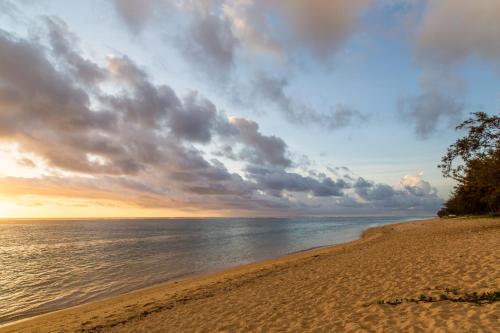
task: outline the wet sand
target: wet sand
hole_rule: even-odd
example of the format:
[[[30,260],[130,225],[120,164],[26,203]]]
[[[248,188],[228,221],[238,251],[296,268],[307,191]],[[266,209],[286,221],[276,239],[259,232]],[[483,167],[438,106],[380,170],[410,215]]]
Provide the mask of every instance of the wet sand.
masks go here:
[[[0,332],[497,332],[500,325],[500,302],[488,302],[486,295],[500,290],[500,218],[494,218],[455,219],[419,221],[373,228],[364,233],[362,239],[349,243],[318,249],[244,266],[219,273],[163,285],[100,301],[43,315],[0,328]]]

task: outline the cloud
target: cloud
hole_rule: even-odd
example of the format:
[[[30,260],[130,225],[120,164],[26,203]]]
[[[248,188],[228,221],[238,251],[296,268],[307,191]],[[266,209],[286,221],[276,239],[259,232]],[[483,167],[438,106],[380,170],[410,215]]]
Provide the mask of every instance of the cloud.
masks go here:
[[[210,140],[212,121],[215,122],[215,108],[211,103],[197,99],[194,94],[181,101],[169,86],[155,86],[150,83],[146,74],[126,57],[110,59],[112,73],[108,76],[127,83],[133,94],[106,95],[97,90],[85,89],[83,82],[88,78],[79,71],[57,69],[47,58],[42,46],[2,34],[0,40],[2,61],[0,67],[1,124],[0,131],[2,137],[22,143],[24,149],[33,151],[45,158],[51,166],[77,172],[118,174],[130,174],[137,173],[148,165],[163,162],[165,153],[179,145],[177,139],[193,142],[206,142]],[[56,53],[63,61],[68,53]],[[91,99],[99,101],[96,105],[91,104]]]
[[[296,38],[304,45],[311,48],[314,52],[322,56],[326,56],[337,50],[346,39],[349,36],[358,29],[360,17],[370,4],[370,0],[354,0],[350,1],[336,0],[276,0],[271,2],[275,7],[283,16],[284,21],[288,24],[293,36]]]
[[[323,177],[323,179],[318,179],[310,177],[306,177],[296,173],[291,173],[278,168],[268,168],[256,166],[250,166],[246,168],[247,177],[257,183],[259,189],[265,191],[274,196],[282,196],[284,191],[295,192],[306,192],[312,195],[320,197],[338,196],[342,196],[343,194],[342,190],[348,187],[346,182],[342,180],[335,181],[328,177]]]
[[[406,205],[429,208],[439,198],[431,193],[428,183],[408,178],[399,189],[387,185],[368,182],[365,190],[361,192],[361,181],[340,175],[330,176],[304,165],[299,174],[285,141],[277,136],[263,134],[255,121],[242,118],[227,118],[214,103],[194,91],[180,97],[170,85],[154,83],[147,71],[126,55],[109,56],[102,64],[81,55],[77,38],[60,19],[44,18],[48,39],[22,39],[5,32],[0,32],[0,142],[15,142],[21,153],[27,153],[46,166],[47,171],[36,179],[0,177],[0,187],[7,195],[63,197],[126,204],[154,208],[170,208],[201,212],[225,211],[234,214],[312,214],[318,206],[321,212],[333,214],[339,209],[370,206],[375,208],[387,205],[404,211]],[[349,111],[340,110],[334,121],[342,127],[351,119]],[[224,162],[233,158],[242,167],[231,171]],[[220,146],[224,148],[218,156],[209,153],[209,147]],[[339,169],[343,174],[349,170]]]
[[[184,110],[181,112],[177,111],[170,116],[170,124],[172,132],[177,136],[193,142],[209,142],[211,139],[211,130],[216,119],[216,108],[209,100],[197,98],[197,95],[192,93],[184,99]]]
[[[116,78],[125,82],[131,88],[132,94],[125,94],[118,96],[109,96],[101,97],[102,101],[114,108],[125,111],[127,119],[151,128],[166,127],[175,137],[192,142],[206,143],[210,141],[217,122],[223,122],[217,112],[215,105],[208,100],[200,97],[196,92],[192,92],[183,98],[179,98],[171,87],[165,85],[155,86],[150,82],[147,74],[137,66],[126,56],[120,57],[108,57],[108,65],[111,71]],[[224,129],[222,125],[217,129]]]
[[[46,17],[45,22],[49,32],[49,38],[53,53],[60,59],[64,60],[64,63],[68,66],[68,70],[73,72],[72,74],[80,78],[82,82],[89,85],[94,84],[104,79],[106,75],[104,70],[94,63],[80,56],[79,51],[77,47],[78,37],[74,34],[70,32],[66,23],[56,17]]]
[[[214,85],[231,91],[233,102],[239,106],[255,107],[256,101],[262,98],[265,102],[270,103],[293,124],[314,124],[333,130],[345,127],[367,120],[367,116],[344,104],[331,106],[322,111],[316,110],[294,96],[287,95],[286,90],[289,83],[286,78],[276,77],[261,72],[255,75],[256,70],[248,61],[255,53],[277,55],[277,59],[288,61],[305,49],[315,57],[319,56],[323,60],[334,54],[347,38],[357,30],[360,17],[370,4],[370,0],[339,1],[323,0],[304,1],[300,0],[284,1],[280,0],[262,1],[247,0],[225,1],[179,1],[173,9],[178,15],[175,25],[179,32],[172,40],[189,64],[198,68],[196,72],[208,76]],[[243,71],[255,78],[249,87],[238,81]],[[147,3],[158,11],[167,6],[166,2],[156,1]],[[124,3],[115,2],[119,12],[129,10],[130,6],[126,0]],[[144,12],[140,12],[143,20],[151,16]],[[250,89],[250,93],[246,93],[246,89]]]
[[[457,0],[428,0],[417,4],[420,20],[414,23],[414,47],[416,62],[422,69],[420,88],[420,93],[410,97],[404,97],[399,100],[398,109],[401,119],[414,126],[417,136],[426,139],[433,135],[438,129],[453,128],[459,123],[466,105],[464,98],[467,94],[466,82],[458,67],[471,59],[477,59],[488,62],[499,69],[500,49],[500,24],[498,18],[500,14],[500,5],[499,1],[481,0],[477,1]]]
[[[421,60],[439,65],[452,65],[462,62],[470,57],[476,56],[492,62],[499,66],[500,52],[500,21],[500,2],[489,0],[478,0],[474,1],[464,0],[428,0],[427,9],[424,14],[423,20],[417,32],[417,52]]]
[[[362,199],[366,200],[365,204],[373,209],[391,209],[400,210],[404,207],[410,210],[419,210],[435,212],[442,204],[443,200],[437,196],[437,190],[433,187],[427,181],[423,180],[421,175],[408,175],[403,177],[398,186],[392,187],[384,184],[369,182],[361,178],[354,184],[355,193]]]
[[[464,108],[464,104],[457,98],[434,92],[427,92],[417,96],[403,98],[399,99],[398,110],[402,119],[414,127],[416,135],[423,139],[427,139],[438,129],[448,126],[452,128],[458,123],[463,113]]]
[[[371,1],[366,0],[354,0],[349,2],[338,0],[274,0],[262,2],[253,0],[239,0],[237,1],[225,1],[223,5],[224,12],[233,25],[233,31],[240,40],[243,46],[253,50],[271,53],[282,53],[285,48],[289,51],[299,46],[305,47],[314,55],[325,57],[337,50],[347,37],[357,30],[360,17]],[[273,23],[271,17],[280,24]]]
[[[178,33],[174,36],[166,35],[169,42],[180,51],[184,59],[188,61],[190,66],[195,66],[203,74],[211,78],[220,83],[225,83],[232,73],[237,51],[239,48],[239,41],[232,31],[230,22],[222,13],[219,2],[210,0],[196,1],[184,0],[177,3],[175,8],[177,16],[176,27]],[[162,7],[161,2],[157,6]]]
[[[218,112],[214,104],[194,92],[180,99],[170,86],[152,84],[147,73],[126,56],[113,56],[107,58],[107,67],[101,68],[89,60],[77,57],[63,24],[51,19],[48,23],[50,40],[53,45],[55,61],[75,60],[79,64],[84,61],[107,74],[96,78],[109,80],[123,90],[113,94],[107,94],[101,89],[87,89],[87,74],[71,67],[57,66],[50,61],[43,45],[19,39],[7,34],[0,35],[0,93],[1,141],[17,142],[22,150],[31,152],[45,160],[49,167],[95,178],[98,184],[113,184],[118,192],[126,180],[140,196],[158,196],[158,191],[150,193],[151,184],[169,189],[163,195],[183,201],[192,195],[224,194],[232,196],[231,202],[237,196],[251,196],[254,186],[244,181],[239,175],[229,172],[223,164],[216,160],[207,161],[200,150],[193,147],[192,143],[210,143],[214,136],[236,136],[241,144],[272,163],[290,163],[284,159],[286,146],[280,139],[261,135],[256,126],[246,130],[241,125],[241,130]]]
[[[257,75],[252,85],[253,93],[258,99],[263,99],[270,103],[274,104],[285,116],[288,121],[295,124],[312,124],[326,128],[330,130],[334,130],[365,122],[369,117],[345,105],[340,104],[327,110],[323,113],[318,112],[317,110],[299,101],[295,98],[287,94],[286,90],[289,83],[286,79],[275,77],[262,73]]]
[[[235,55],[238,45],[238,40],[233,34],[229,22],[223,17],[217,16],[211,13],[199,12],[195,12],[189,27],[189,35],[180,42],[180,47],[184,55],[190,59],[192,64],[203,67],[202,68],[211,75],[216,75],[219,77],[227,76],[232,69],[233,64],[235,60]]]
[[[146,72],[142,69],[137,66],[129,57],[125,55],[120,57],[119,56],[109,55],[106,60],[108,69],[115,78],[124,82],[131,86],[131,87],[144,85],[148,85],[148,76]]]
[[[119,15],[130,29],[135,33],[139,33],[144,27],[147,22],[153,15],[157,11],[162,8],[168,7],[168,0],[164,1],[160,0],[143,0],[139,1],[133,0],[113,0],[114,7]]]
[[[281,0],[262,1],[246,0],[224,1],[203,1],[199,3],[188,1],[182,1],[178,7],[191,15],[191,20],[181,46],[185,54],[197,63],[203,59],[223,70],[227,71],[233,64],[236,51],[241,48],[244,52],[269,54],[282,56],[287,53],[296,53],[301,46],[311,51],[312,55],[324,58],[334,53],[345,40],[357,30],[360,17],[371,1],[367,0],[355,0],[347,2],[338,0],[314,0],[310,1],[296,0],[289,1]],[[205,68],[210,69],[210,65]]]
[[[345,105],[338,104],[335,109],[331,110],[325,115],[320,116],[319,119],[322,119],[321,123],[325,124],[327,128],[332,129],[332,130],[346,127],[354,125],[363,123],[368,120],[369,116],[351,108]]]
[[[259,127],[256,122],[242,118],[236,118],[234,117],[230,119],[230,123],[234,125],[238,129],[238,133],[237,137],[240,142],[244,143],[248,149],[241,153],[239,156],[255,164],[267,163],[268,165],[280,166],[284,168],[290,167],[292,163],[290,159],[286,156],[287,152],[287,145],[282,139],[275,136],[268,136],[262,135],[259,131]]]
[[[268,1],[242,0],[227,0],[217,1],[213,0],[195,1],[186,0],[178,2],[174,8],[169,1],[149,0],[139,2],[130,0],[114,0],[115,9],[120,16],[134,32],[140,31],[148,20],[152,18],[155,12],[168,9],[189,12],[192,16],[190,32],[193,43],[215,60],[226,63],[230,61],[236,44],[240,44],[245,49],[270,53],[280,53],[284,47],[291,49],[299,45],[310,49],[314,55],[325,56],[333,52],[352,34],[358,29],[360,17],[371,4],[372,0],[353,0],[348,2],[340,0],[274,0]]]
[[[418,175],[407,175],[403,177],[400,183],[400,187],[405,190],[416,196],[420,196],[421,197],[429,195],[434,195],[437,193],[436,189],[432,187],[430,183],[422,179],[422,174]]]
[[[70,73],[62,74],[48,61],[42,47],[13,37],[5,33],[0,33],[0,82],[0,104],[0,137],[6,138],[13,137],[27,148],[39,152],[58,166],[88,171],[94,167],[88,164],[84,166],[81,161],[86,159],[82,151],[71,149],[63,149],[58,153],[56,148],[64,145],[85,147],[93,153],[98,154],[108,149],[114,149],[97,131],[113,128],[117,118],[113,113],[103,110],[90,110],[90,97],[82,87],[75,83],[83,80],[74,81]],[[76,138],[80,133],[85,141]],[[60,141],[61,136],[65,139]]]
[[[235,1],[225,1],[222,6],[224,15],[231,24],[233,32],[240,42],[241,46],[252,52],[276,55],[282,54],[282,46],[277,36],[273,31],[270,22],[265,14],[269,7],[270,2],[258,2],[251,0],[237,0]]]

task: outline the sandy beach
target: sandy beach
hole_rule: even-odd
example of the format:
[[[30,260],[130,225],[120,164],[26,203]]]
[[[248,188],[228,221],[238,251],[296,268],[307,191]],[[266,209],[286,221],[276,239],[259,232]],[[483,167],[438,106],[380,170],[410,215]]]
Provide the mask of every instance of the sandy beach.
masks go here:
[[[500,218],[458,218],[454,219],[419,221],[373,228],[365,232],[359,241],[304,252],[263,262],[247,265],[219,273],[163,285],[92,303],[43,315],[0,328],[0,332],[497,332],[500,325],[500,303],[487,300],[490,294],[500,289]]]

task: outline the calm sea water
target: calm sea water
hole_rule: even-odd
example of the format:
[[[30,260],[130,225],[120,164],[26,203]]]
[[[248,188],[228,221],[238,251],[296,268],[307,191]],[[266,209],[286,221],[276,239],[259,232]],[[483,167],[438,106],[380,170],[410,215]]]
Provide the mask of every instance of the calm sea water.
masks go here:
[[[0,222],[0,323],[6,322],[123,293],[162,282],[183,278],[191,275],[211,272],[234,266],[274,257],[315,247],[349,241],[359,237],[361,232],[369,227],[415,219],[411,218],[350,217],[341,218],[261,219],[229,219],[85,220],[17,221]]]

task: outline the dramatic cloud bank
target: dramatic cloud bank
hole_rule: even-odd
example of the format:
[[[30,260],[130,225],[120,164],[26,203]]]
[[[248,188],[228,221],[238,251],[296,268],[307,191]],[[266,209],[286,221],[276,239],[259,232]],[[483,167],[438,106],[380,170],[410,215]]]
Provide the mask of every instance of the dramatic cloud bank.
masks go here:
[[[267,1],[245,0],[207,0],[199,1],[147,0],[138,6],[136,1],[115,0],[114,5],[122,20],[136,34],[156,17],[167,18],[167,13],[190,17],[181,27],[175,43],[184,57],[211,81],[236,95],[237,107],[261,108],[260,103],[255,103],[255,97],[271,105],[293,124],[318,126],[331,131],[362,123],[368,119],[370,110],[361,112],[355,106],[340,100],[325,107],[313,106],[302,98],[288,91],[293,73],[303,71],[299,58],[308,57],[328,68],[335,60],[342,47],[355,37],[365,38],[377,24],[371,22],[378,12],[388,11],[381,19],[388,22],[397,22],[393,29],[405,32],[405,38],[410,38],[414,59],[422,72],[420,91],[411,96],[402,96],[395,104],[401,119],[413,127],[418,138],[428,139],[441,129],[453,129],[461,119],[466,104],[463,98],[468,88],[465,83],[458,89],[449,82],[450,77],[463,82],[459,66],[472,59],[479,59],[493,65],[500,72],[500,24],[498,18],[500,14],[500,2],[492,0],[469,1],[465,0],[384,1],[364,0],[273,0]],[[268,74],[270,65],[262,66],[262,61],[248,62],[253,58],[270,60],[271,64],[282,65],[287,69],[278,74]],[[426,78],[430,74],[434,83],[430,87]],[[240,81],[248,83],[248,76],[253,84],[249,87]],[[252,93],[241,94],[245,89]]]
[[[224,1],[216,0],[194,1],[178,1],[174,7],[173,1],[147,1],[144,7],[136,11],[136,2],[115,0],[115,7],[125,23],[136,33],[150,20],[154,17],[154,13],[176,11],[180,15],[189,17],[187,25],[182,27],[180,35],[175,37],[175,44],[183,55],[196,69],[205,74],[217,85],[232,86],[232,92],[237,91],[237,107],[260,108],[253,101],[255,96],[271,103],[291,124],[314,125],[331,130],[343,128],[369,119],[366,115],[342,103],[319,110],[310,106],[299,98],[286,92],[291,71],[278,77],[263,74],[263,69],[254,69],[244,60],[254,56],[270,56],[275,59],[280,59],[285,63],[290,62],[290,68],[295,67],[292,63],[295,56],[305,52],[325,63],[356,30],[361,16],[371,2],[367,0],[344,1],[320,0],[307,1],[299,0],[288,1],[283,0],[261,1],[248,0]],[[251,72],[247,74],[253,77],[252,84],[249,88],[240,82],[239,74],[241,70]],[[251,90],[251,94],[240,94],[245,89]]]
[[[134,204],[141,207],[168,208],[211,213],[219,211],[235,215],[310,215],[368,213],[418,213],[435,211],[441,202],[434,188],[419,176],[405,177],[397,187],[375,183],[353,175],[339,175],[334,172],[299,168],[285,141],[279,137],[262,133],[258,124],[250,119],[226,116],[215,104],[194,91],[181,97],[170,85],[154,83],[147,71],[126,55],[114,54],[98,61],[82,56],[77,38],[63,21],[53,16],[44,19],[45,33],[42,38],[23,38],[0,30],[0,143],[16,143],[21,153],[29,153],[46,166],[48,173],[33,179],[6,177],[0,178],[0,187],[3,195],[21,196],[26,195],[78,198]],[[316,31],[313,22],[326,2],[317,1],[306,18],[299,18],[300,6],[295,2],[276,2],[271,4],[292,16],[298,34],[306,36]],[[146,2],[144,12],[133,10],[134,2],[115,1],[127,23],[139,31],[155,2]],[[331,128],[341,127],[363,115],[340,105],[324,119]],[[313,43],[332,39],[332,49],[340,39],[335,25],[325,28]],[[226,41],[219,45],[205,46],[224,60],[220,64],[226,66],[231,62],[231,53],[226,51]],[[351,24],[364,2],[354,1],[348,16],[344,34],[352,29]],[[201,41],[206,30],[214,28],[209,21],[196,32]],[[19,163],[35,166],[35,162],[20,158]],[[338,1],[334,1],[326,10],[333,11]],[[277,103],[286,103],[286,97],[280,97]],[[280,95],[279,86],[274,93]]]

